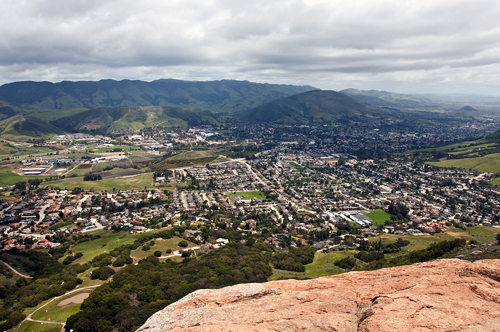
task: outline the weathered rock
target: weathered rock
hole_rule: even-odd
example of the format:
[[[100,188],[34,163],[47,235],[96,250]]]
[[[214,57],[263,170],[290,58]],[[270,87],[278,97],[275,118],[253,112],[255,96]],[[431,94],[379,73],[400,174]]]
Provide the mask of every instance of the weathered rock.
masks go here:
[[[450,259],[367,272],[356,272],[304,281],[291,280],[270,282],[262,284],[244,284],[216,290],[198,290],[152,316],[138,331],[144,332],[187,331],[347,331],[459,331],[467,332],[486,331],[500,331],[500,260],[485,260],[472,263]]]

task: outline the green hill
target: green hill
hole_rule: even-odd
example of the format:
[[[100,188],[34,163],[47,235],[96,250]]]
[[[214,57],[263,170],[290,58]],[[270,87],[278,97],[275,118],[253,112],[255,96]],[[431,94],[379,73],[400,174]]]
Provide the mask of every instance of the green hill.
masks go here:
[[[51,110],[88,109],[106,107],[166,106],[181,108],[196,108],[203,111],[222,112],[230,112],[252,108],[261,104],[289,96],[298,93],[313,90],[311,86],[299,86],[255,83],[244,81],[225,80],[200,82],[164,79],[150,82],[127,80],[118,81],[112,80],[77,82],[64,81],[59,83],[41,82],[16,82],[0,86],[0,105],[9,105],[21,110],[26,114],[34,111],[38,115],[44,118],[43,112]]]
[[[29,137],[46,138],[57,134],[61,134],[64,132],[62,130],[38,118],[27,116],[17,115],[0,121],[0,136],[4,137],[8,137],[13,139],[25,137]]]
[[[406,108],[429,107],[436,107],[438,104],[429,98],[422,96],[418,96],[407,94],[402,94],[384,91],[374,90],[345,89],[339,92],[350,97],[359,102],[365,102],[375,106],[384,107]]]
[[[305,124],[310,123],[333,122],[342,119],[350,119],[366,117],[374,118],[379,115],[380,110],[359,103],[347,96],[334,91],[323,91],[317,90],[299,94],[262,105],[250,110],[241,113],[240,118],[245,121],[254,122],[280,123],[287,124]]]
[[[169,107],[115,107],[113,108],[99,108],[86,111],[67,117],[62,118],[52,122],[54,125],[67,131],[96,131],[100,133],[105,133],[112,130],[126,128],[139,129],[158,126],[163,127],[179,126],[184,127],[205,124],[220,124],[212,114],[193,109],[181,109]]]

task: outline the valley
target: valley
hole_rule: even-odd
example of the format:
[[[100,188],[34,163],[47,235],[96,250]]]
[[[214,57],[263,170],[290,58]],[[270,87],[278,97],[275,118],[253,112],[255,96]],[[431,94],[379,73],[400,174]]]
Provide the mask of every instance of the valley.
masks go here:
[[[47,84],[46,89],[59,89],[59,99],[46,97],[42,90],[28,99],[3,98],[11,107],[2,111],[6,117],[0,123],[0,208],[1,260],[29,278],[24,278],[4,265],[0,268],[0,325],[5,330],[32,330],[117,331],[135,331],[155,312],[198,289],[218,288],[235,284],[284,279],[308,279],[354,271],[364,271],[455,257],[470,260],[500,258],[498,242],[500,231],[500,206],[498,133],[500,118],[489,110],[483,111],[418,96],[348,91],[340,93],[303,87],[255,85],[248,82],[203,83],[175,82],[151,82],[148,98],[131,90],[147,87],[136,82],[101,82],[87,85],[88,91],[76,97],[76,84]],[[74,303],[62,302],[79,293],[87,297]],[[0,97],[16,85],[0,88]],[[173,89],[174,83],[186,86],[184,91]],[[243,97],[248,98],[244,105],[237,105]],[[381,100],[367,104],[375,96]]]

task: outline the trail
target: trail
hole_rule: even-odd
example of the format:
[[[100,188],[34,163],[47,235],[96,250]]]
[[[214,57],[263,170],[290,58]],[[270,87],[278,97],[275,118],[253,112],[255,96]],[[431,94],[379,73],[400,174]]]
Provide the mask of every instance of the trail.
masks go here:
[[[4,265],[11,270],[16,274],[22,277],[30,279],[33,277],[29,276],[28,276],[21,273],[16,270],[11,266],[5,262],[0,260],[0,264],[3,264]]]

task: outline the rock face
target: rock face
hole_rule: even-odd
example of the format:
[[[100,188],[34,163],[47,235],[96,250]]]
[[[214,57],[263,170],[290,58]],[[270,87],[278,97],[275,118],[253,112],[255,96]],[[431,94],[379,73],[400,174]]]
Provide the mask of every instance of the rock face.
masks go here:
[[[500,260],[485,260],[472,263],[455,259],[437,261],[367,272],[356,272],[304,281],[289,280],[269,282],[262,284],[244,284],[216,290],[198,290],[153,315],[138,331],[144,332],[187,331],[347,331],[459,331],[467,332],[500,331]]]

